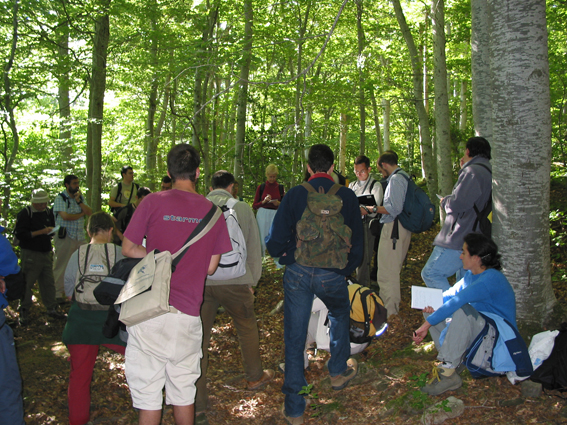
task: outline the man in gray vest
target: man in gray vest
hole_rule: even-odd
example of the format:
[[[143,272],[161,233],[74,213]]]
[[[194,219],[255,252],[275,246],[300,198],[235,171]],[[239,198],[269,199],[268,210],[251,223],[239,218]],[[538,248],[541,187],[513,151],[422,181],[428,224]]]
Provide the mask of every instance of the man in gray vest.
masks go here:
[[[258,389],[273,379],[275,372],[271,370],[263,370],[260,356],[258,327],[254,310],[254,287],[258,284],[262,271],[261,247],[258,227],[252,210],[249,205],[244,202],[238,202],[232,195],[232,191],[235,180],[233,175],[227,171],[221,170],[213,174],[212,181],[212,190],[206,198],[221,207],[229,204],[233,209],[245,240],[246,250],[246,271],[244,275],[224,280],[216,280],[214,275],[207,277],[201,313],[201,318],[203,325],[203,339],[202,346],[203,356],[201,360],[201,376],[196,383],[197,390],[196,399],[196,416],[204,415],[207,405],[208,395],[206,383],[206,375],[208,364],[208,350],[211,333],[218,307],[222,305],[227,313],[232,317],[239,341],[247,383],[247,389],[252,390]]]

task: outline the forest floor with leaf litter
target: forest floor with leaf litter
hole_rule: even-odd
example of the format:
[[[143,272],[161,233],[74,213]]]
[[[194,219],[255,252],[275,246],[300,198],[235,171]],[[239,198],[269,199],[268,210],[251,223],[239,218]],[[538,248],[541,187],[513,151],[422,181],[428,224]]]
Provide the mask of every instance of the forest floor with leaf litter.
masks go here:
[[[414,235],[402,273],[402,301],[398,318],[390,322],[388,331],[358,356],[359,374],[344,390],[333,392],[325,365],[329,355],[326,351],[311,352],[310,367],[306,374],[307,381],[312,384],[311,395],[314,401],[306,411],[306,423],[323,424],[419,423],[425,408],[452,395],[465,403],[465,413],[449,422],[454,424],[567,423],[567,411],[564,400],[551,392],[536,398],[523,398],[519,384],[514,386],[504,377],[475,380],[465,370],[462,388],[437,397],[430,397],[418,392],[437,355],[430,342],[416,347],[411,340],[411,333],[424,321],[420,312],[409,308],[411,285],[422,285],[420,272],[431,251],[431,243],[438,230],[437,226],[424,234]],[[281,389],[284,375],[278,371],[278,364],[284,362],[283,337],[283,313],[269,314],[283,297],[282,270],[278,271],[268,261],[256,292],[255,308],[259,326],[261,351],[264,368],[271,368],[277,371],[275,379],[259,391],[247,391],[236,333],[229,316],[223,313],[218,315],[212,334],[208,375],[209,395],[208,420],[210,424],[285,424],[280,411],[284,398]],[[67,424],[67,391],[69,371],[68,351],[61,341],[64,322],[53,320],[47,316],[44,308],[36,303],[31,313],[30,326],[13,328],[24,387],[24,406],[26,424]],[[124,374],[123,357],[102,347],[95,366],[92,387],[91,424],[137,424],[137,413],[133,407]],[[567,289],[565,284],[567,257],[563,246],[552,244],[552,277],[556,296],[563,307],[567,306]],[[565,212],[565,188],[552,186],[552,205],[560,205]],[[174,424],[172,409],[165,406],[162,424]],[[558,232],[565,234],[565,221],[552,222]],[[6,317],[16,319],[16,314],[9,307]]]

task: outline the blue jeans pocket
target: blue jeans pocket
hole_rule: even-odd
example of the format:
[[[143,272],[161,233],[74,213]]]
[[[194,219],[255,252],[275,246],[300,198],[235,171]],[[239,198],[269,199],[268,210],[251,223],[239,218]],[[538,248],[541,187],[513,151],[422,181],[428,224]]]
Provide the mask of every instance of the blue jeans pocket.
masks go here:
[[[296,291],[299,288],[301,280],[304,278],[305,274],[298,271],[289,266],[286,269],[284,276],[284,290]]]

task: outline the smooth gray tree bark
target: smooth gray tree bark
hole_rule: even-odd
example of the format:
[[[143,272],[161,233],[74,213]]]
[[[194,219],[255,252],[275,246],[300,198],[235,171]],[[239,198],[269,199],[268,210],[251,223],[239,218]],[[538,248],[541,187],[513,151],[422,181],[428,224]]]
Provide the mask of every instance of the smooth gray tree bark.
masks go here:
[[[88,200],[93,212],[101,211],[101,175],[102,167],[101,160],[102,156],[101,151],[102,132],[103,126],[104,98],[106,86],[106,74],[107,54],[110,35],[109,18],[108,12],[105,10],[98,18],[95,22],[95,28],[92,65],[92,72],[90,88],[89,113],[87,132],[87,170]],[[107,1],[105,7],[109,7],[110,1]]]
[[[551,126],[546,14],[546,0],[491,0],[489,12],[492,19],[491,32],[492,111],[493,151],[493,201],[494,207],[493,236],[500,249],[503,259],[503,271],[515,290],[518,321],[525,324],[542,325],[556,303],[551,283],[550,267],[549,213],[551,146]]]
[[[248,84],[250,69],[252,51],[253,31],[253,15],[252,0],[244,0],[244,6],[245,28],[242,65],[240,72],[239,87],[236,116],[236,129],[235,152],[234,175],[239,182],[241,188],[243,185],[244,172],[243,165],[243,155],[245,139],[246,119]]]
[[[435,112],[436,148],[437,171],[438,183],[438,191],[444,196],[452,193],[453,179],[451,157],[450,116],[448,100],[447,72],[445,47],[446,43],[445,38],[445,27],[444,0],[432,0],[431,7],[431,16],[433,23],[433,38],[434,72]],[[442,215],[441,219],[444,219],[444,211],[441,211]]]
[[[471,43],[472,107],[475,135],[484,137],[490,142],[492,142],[492,93],[490,69],[490,25],[487,0],[471,0]]]

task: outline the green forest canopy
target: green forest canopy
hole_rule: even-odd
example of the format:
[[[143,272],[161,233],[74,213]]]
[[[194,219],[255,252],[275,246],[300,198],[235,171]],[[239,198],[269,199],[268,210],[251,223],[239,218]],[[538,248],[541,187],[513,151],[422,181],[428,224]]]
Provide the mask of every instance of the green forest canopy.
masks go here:
[[[280,180],[288,187],[302,177],[305,151],[312,143],[327,142],[338,154],[341,127],[346,133],[345,173],[352,178],[352,161],[361,151],[361,142],[367,155],[374,161],[384,145],[400,153],[402,167],[420,175],[419,123],[415,109],[409,54],[389,0],[316,1],[198,1],[96,1],[78,2],[65,0],[24,2],[13,1],[1,3],[2,56],[5,70],[2,92],[2,164],[4,172],[4,217],[10,220],[28,200],[32,188],[43,186],[54,196],[61,188],[63,175],[73,173],[86,182],[89,99],[93,73],[93,51],[101,19],[108,16],[109,28],[101,148],[101,192],[106,200],[123,164],[133,165],[137,182],[154,187],[165,173],[165,154],[174,143],[190,142],[202,151],[204,176],[220,168],[234,170],[236,157],[242,162],[243,193],[249,200],[257,184],[264,180],[264,167],[274,161],[280,168]],[[445,1],[446,54],[451,131],[452,162],[456,171],[463,142],[474,133],[471,100],[471,10],[469,1],[449,0]],[[566,164],[567,56],[567,9],[561,0],[547,2],[552,128],[552,160],[562,173]],[[423,62],[426,106],[434,129],[432,26],[429,3],[402,1],[402,5]],[[250,63],[246,103],[245,129],[242,152],[236,145],[241,69]],[[246,51],[245,3],[252,7],[252,45],[249,58]],[[209,184],[201,182],[202,191]]]

